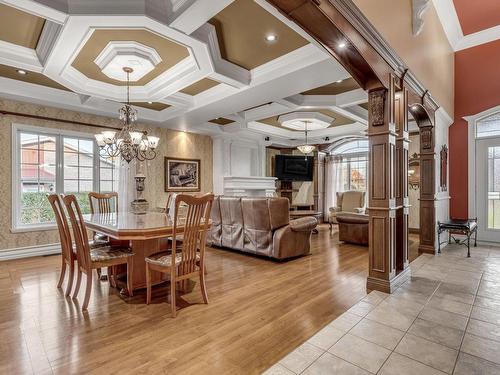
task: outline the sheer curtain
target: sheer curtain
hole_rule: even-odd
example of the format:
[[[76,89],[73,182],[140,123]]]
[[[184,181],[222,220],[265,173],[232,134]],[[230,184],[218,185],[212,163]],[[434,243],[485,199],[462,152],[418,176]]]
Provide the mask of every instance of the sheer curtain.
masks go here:
[[[126,212],[130,210],[130,204],[135,198],[135,182],[136,166],[135,162],[128,163],[122,159],[119,163],[119,167],[118,192],[118,208],[119,212]]]
[[[329,215],[329,208],[336,206],[336,193],[342,191],[342,186],[344,178],[343,174],[342,161],[342,157],[330,155],[326,157],[325,164],[325,197],[324,214],[324,218],[327,222]]]

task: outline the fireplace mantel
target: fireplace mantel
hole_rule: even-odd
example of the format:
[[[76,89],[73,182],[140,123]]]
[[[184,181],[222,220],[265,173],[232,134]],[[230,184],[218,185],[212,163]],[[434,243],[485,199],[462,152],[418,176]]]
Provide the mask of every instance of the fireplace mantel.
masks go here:
[[[224,195],[237,196],[262,196],[271,197],[276,196],[276,177],[243,176],[224,176]]]

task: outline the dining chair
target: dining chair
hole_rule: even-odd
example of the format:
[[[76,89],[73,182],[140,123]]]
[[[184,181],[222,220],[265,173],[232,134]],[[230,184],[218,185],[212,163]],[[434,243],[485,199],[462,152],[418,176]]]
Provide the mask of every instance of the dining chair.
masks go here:
[[[207,194],[200,197],[195,197],[188,195],[181,194],[176,196],[175,206],[171,253],[165,252],[160,252],[146,257],[147,304],[151,303],[151,272],[153,271],[170,274],[170,301],[172,318],[176,316],[176,286],[177,282],[187,280],[198,275],[200,282],[201,292],[205,303],[208,304],[208,299],[205,282],[205,244],[206,234],[209,227],[209,221],[212,203],[214,198],[214,194]],[[179,216],[179,208],[181,204],[185,204],[187,214]],[[180,245],[177,244],[177,236],[182,235],[183,239]]]
[[[118,211],[118,193],[114,192],[107,193],[89,192],[88,195],[90,206],[91,214],[103,213],[103,214],[115,212],[116,214]],[[92,236],[94,241],[104,246],[110,245],[110,241],[108,236],[96,232],[92,232]],[[108,277],[110,282],[114,285],[114,281],[112,280],[113,272],[111,268],[108,268]],[[101,269],[98,269],[97,272],[100,280],[106,280],[106,276],[101,276]]]
[[[69,215],[76,247],[78,267],[77,280],[73,297],[74,299],[78,294],[81,282],[82,273],[86,274],[87,281],[84,301],[82,306],[82,310],[87,309],[91,292],[93,275],[92,270],[105,267],[110,267],[122,264],[127,264],[127,288],[129,296],[133,296],[133,287],[132,283],[133,267],[133,253],[130,248],[114,246],[105,246],[92,249],[89,244],[86,225],[85,225],[78,202],[74,195],[68,195],[63,198],[64,204]]]
[[[69,268],[69,272],[65,295],[68,296],[71,292],[74,276],[74,263],[76,259],[76,255],[73,250],[71,236],[67,219],[61,198],[56,194],[52,194],[47,197],[55,215],[55,218],[58,229],[61,247],[62,261],[61,271],[57,287],[60,289],[64,280],[67,266]]]

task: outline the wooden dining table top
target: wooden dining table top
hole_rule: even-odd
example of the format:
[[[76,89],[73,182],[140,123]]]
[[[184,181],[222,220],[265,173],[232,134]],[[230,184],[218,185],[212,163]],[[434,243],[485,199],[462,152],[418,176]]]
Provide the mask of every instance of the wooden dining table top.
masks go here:
[[[99,232],[119,240],[143,240],[161,238],[167,237],[173,235],[174,221],[172,217],[164,213],[156,212],[148,212],[144,214],[136,214],[129,212],[93,214],[83,215],[84,221],[88,229]],[[184,217],[178,217],[177,233],[183,233],[183,227]]]

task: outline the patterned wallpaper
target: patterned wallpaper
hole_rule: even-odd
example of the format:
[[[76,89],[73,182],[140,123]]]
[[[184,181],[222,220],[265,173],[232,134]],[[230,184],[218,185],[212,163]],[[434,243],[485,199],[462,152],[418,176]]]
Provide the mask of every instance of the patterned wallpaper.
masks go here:
[[[147,162],[143,169],[146,176],[146,190],[144,196],[150,203],[151,208],[165,205],[167,195],[164,191],[164,156],[201,159],[201,186],[202,192],[213,191],[212,159],[212,139],[208,136],[185,132],[180,132],[167,129],[138,124],[138,128],[147,130],[149,134],[160,137],[160,144],[158,150],[158,156],[153,161]],[[11,152],[11,124],[16,123],[34,126],[63,129],[94,134],[100,130],[98,128],[64,123],[54,121],[34,119],[20,116],[0,115],[0,197],[0,250],[39,245],[52,244],[60,241],[56,230],[15,233],[11,233],[11,188]],[[119,127],[120,123],[117,119],[15,101],[0,99],[0,110],[14,112],[101,125],[109,125]]]

